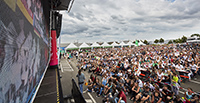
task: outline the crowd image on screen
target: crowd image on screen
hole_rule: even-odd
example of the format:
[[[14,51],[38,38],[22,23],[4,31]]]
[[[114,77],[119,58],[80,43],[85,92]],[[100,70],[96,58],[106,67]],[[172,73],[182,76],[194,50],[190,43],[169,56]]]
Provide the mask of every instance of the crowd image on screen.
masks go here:
[[[198,44],[194,44],[190,45],[189,44],[185,45],[158,45],[154,46],[150,45],[145,46],[131,47],[107,48],[99,48],[84,50],[79,51],[81,52],[73,51],[71,55],[77,56],[77,52],[79,57],[76,57],[78,61],[77,68],[87,71],[91,74],[89,80],[87,80],[87,92],[96,92],[97,97],[103,97],[103,103],[127,103],[128,98],[134,103],[185,103],[199,103],[199,94],[193,91],[192,88],[188,88],[184,95],[185,96],[180,96],[179,91],[181,87],[181,82],[185,81],[187,82],[193,79],[196,80],[200,73],[200,47]]]

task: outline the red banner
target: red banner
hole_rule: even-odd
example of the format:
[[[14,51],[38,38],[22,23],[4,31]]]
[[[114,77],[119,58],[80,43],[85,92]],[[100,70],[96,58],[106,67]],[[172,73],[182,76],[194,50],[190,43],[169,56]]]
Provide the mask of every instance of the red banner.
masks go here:
[[[51,30],[51,39],[52,37],[51,42],[51,55],[50,66],[53,66],[58,65],[58,60],[57,51],[56,38],[56,30]]]

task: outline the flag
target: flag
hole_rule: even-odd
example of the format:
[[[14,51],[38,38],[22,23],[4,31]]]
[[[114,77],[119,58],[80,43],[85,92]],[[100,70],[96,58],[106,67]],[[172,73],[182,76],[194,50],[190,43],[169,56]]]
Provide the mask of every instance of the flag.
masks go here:
[[[135,42],[135,43],[138,47],[139,46],[138,43],[137,39]]]

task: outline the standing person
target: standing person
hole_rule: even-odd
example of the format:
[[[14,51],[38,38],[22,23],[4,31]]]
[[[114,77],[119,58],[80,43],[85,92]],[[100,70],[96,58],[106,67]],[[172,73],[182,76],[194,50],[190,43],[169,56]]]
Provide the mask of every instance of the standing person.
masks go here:
[[[83,85],[85,80],[85,76],[84,75],[81,71],[82,70],[79,70],[77,75],[75,76],[78,77],[78,82],[81,93],[83,93]]]
[[[173,87],[173,93],[174,91],[175,95],[178,95],[179,87],[178,81],[179,79],[177,74],[175,73],[173,73],[172,82],[172,86],[173,84],[172,89]]]
[[[77,50],[76,53],[76,59],[78,59],[79,52]]]

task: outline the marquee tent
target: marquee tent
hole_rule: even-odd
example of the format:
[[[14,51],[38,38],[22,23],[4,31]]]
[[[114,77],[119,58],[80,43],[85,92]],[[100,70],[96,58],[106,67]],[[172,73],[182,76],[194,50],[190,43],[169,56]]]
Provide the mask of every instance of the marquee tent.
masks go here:
[[[103,46],[103,48],[106,47],[113,47],[110,45],[106,42],[105,42],[100,46]]]
[[[65,49],[65,50],[78,49],[78,47],[72,43],[70,43]]]
[[[121,46],[115,42],[114,41],[111,45],[113,48],[117,46]]]
[[[84,42],[79,46],[79,50],[81,48],[91,48],[89,45]]]
[[[144,44],[141,40],[138,44],[139,46],[143,45],[147,45],[145,44]]]
[[[137,45],[135,44],[131,41],[130,41],[126,44],[130,46],[128,47],[135,46]]]
[[[95,42],[90,46],[93,47],[102,47],[96,42]]]
[[[125,46],[129,46],[129,44],[125,44],[123,41],[119,44],[121,47]]]

